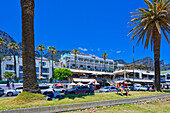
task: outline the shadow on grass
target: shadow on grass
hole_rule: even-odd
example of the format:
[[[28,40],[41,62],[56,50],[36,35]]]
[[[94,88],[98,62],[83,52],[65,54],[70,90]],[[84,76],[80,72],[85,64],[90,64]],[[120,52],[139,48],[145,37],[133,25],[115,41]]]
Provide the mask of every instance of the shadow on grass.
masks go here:
[[[118,95],[122,96],[121,93],[115,93]],[[127,96],[126,93],[123,93],[123,96]],[[131,96],[131,94],[127,95],[130,96]]]
[[[82,98],[82,99],[85,99],[85,96],[92,96],[92,95],[88,95],[88,94],[68,94],[68,95],[64,95],[63,97],[59,98],[59,100],[61,100],[66,98],[69,98],[69,99]],[[95,95],[93,94],[93,95]]]
[[[167,89],[165,90],[162,91],[165,92],[170,93],[170,89]]]

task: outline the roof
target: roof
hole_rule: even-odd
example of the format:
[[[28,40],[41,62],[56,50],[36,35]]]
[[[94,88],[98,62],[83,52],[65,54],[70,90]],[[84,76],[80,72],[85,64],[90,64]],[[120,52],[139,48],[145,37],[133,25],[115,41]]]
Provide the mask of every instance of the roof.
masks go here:
[[[141,73],[142,71],[142,74],[150,75],[154,75],[154,72],[150,71],[138,70],[134,70],[135,73]],[[115,71],[114,74],[124,74],[124,72],[128,73],[132,73],[134,71],[132,70],[118,70],[120,71]]]
[[[161,71],[161,74],[164,74],[170,72],[170,70],[165,70],[167,71]]]

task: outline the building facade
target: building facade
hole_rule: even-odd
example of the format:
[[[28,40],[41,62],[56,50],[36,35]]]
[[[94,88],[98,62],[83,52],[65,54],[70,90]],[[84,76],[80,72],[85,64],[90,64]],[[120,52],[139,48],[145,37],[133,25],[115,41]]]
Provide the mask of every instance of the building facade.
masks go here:
[[[59,67],[63,68],[64,67],[71,69],[78,69],[83,70],[94,71],[105,72],[109,72],[113,73],[114,69],[115,69],[115,65],[114,60],[108,59],[104,60],[103,58],[92,55],[80,55],[82,54],[75,55],[77,56],[75,60],[75,56],[74,54],[67,54],[69,53],[62,55],[60,60]]]
[[[38,79],[41,78],[43,78],[47,80],[52,77],[52,61],[47,59],[43,57],[42,64],[43,68],[42,69],[42,76],[40,76],[41,70],[41,58],[39,57],[40,58],[36,58],[35,61],[36,71],[36,75]],[[4,73],[9,72],[14,73],[14,60],[13,56],[5,56],[3,59],[2,63],[1,64],[1,75],[4,75]],[[16,76],[21,79],[23,79],[23,68],[22,57],[20,57],[16,56],[16,72],[17,72]],[[55,62],[53,62],[53,66],[54,70],[56,68],[58,68],[56,64],[55,66]]]

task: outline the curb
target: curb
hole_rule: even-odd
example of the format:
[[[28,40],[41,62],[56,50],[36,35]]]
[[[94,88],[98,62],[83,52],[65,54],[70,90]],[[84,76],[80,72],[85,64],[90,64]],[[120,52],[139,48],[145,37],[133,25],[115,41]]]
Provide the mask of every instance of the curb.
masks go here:
[[[88,108],[99,106],[103,106],[118,105],[128,104],[135,103],[141,101],[147,101],[160,98],[165,98],[170,97],[170,94],[165,94],[161,95],[158,95],[142,97],[134,98],[125,99],[113,100],[98,101],[82,103],[69,104],[63,105],[50,106],[44,107],[28,108],[24,108],[20,109],[10,110],[0,111],[0,113],[52,113],[74,110]]]

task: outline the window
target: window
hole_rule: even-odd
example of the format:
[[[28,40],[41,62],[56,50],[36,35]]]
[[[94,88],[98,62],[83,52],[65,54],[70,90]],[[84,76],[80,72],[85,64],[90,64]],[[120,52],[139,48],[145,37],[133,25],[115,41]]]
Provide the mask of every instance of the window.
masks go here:
[[[42,66],[46,66],[46,62],[42,62]],[[41,64],[41,62],[38,63]]]
[[[39,67],[36,67],[36,72],[39,72]]]
[[[23,79],[23,73],[19,73],[19,78]]]
[[[19,69],[19,71],[23,71],[23,66],[20,66]]]
[[[18,89],[23,89],[23,87],[19,87],[15,88],[17,89],[20,90]]]
[[[49,73],[49,68],[42,68],[42,73]]]
[[[47,89],[49,89],[49,86],[39,86],[40,90]]]
[[[167,79],[170,79],[170,74],[167,74]]]
[[[7,63],[6,68],[6,70],[14,70],[14,66],[12,65],[8,65]]]

